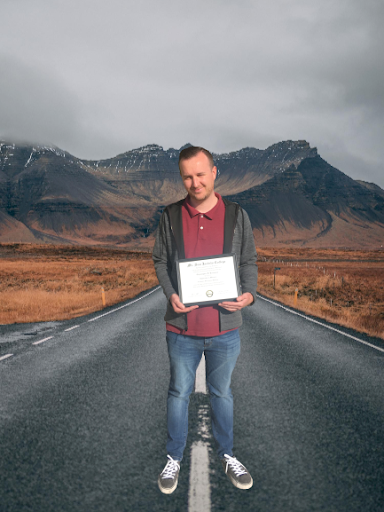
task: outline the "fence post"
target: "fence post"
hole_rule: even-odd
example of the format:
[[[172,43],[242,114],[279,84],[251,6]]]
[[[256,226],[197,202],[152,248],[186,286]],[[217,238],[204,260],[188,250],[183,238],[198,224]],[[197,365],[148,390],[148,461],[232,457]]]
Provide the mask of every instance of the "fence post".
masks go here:
[[[275,290],[276,275],[276,270],[280,270],[282,268],[278,267],[275,267],[274,270],[274,282],[273,286]]]
[[[104,287],[102,287],[101,290],[102,298],[102,302],[104,308],[106,306],[106,302],[105,295]]]
[[[294,302],[294,306],[296,309],[297,305],[298,289],[298,288],[295,289]]]

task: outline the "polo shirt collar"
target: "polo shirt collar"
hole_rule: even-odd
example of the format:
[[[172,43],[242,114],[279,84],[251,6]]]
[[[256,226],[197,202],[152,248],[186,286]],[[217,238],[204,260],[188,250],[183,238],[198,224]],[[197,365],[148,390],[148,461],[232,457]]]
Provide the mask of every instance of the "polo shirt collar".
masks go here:
[[[216,205],[209,211],[203,214],[194,208],[189,202],[189,196],[186,197],[183,204],[186,209],[188,212],[191,218],[195,217],[197,215],[203,215],[209,219],[212,220],[214,219],[218,212],[218,210],[222,202],[222,198],[221,198],[220,194],[219,194],[215,192],[215,196],[219,199]]]

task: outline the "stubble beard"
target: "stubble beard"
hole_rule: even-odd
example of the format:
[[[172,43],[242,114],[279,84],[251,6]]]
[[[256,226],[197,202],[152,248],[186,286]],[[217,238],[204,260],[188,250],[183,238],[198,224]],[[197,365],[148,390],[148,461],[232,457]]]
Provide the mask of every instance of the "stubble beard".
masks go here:
[[[195,191],[190,191],[189,194],[191,197],[200,203],[201,203],[210,197],[214,189],[213,190],[213,186],[211,189],[207,189],[206,187],[203,187],[203,191],[204,193],[202,196],[198,195],[195,194]]]

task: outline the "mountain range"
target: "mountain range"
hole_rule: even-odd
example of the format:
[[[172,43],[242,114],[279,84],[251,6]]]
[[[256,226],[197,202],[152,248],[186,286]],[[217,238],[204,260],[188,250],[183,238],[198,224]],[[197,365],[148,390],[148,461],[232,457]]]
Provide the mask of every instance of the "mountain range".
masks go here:
[[[80,159],[56,147],[0,141],[0,242],[64,243],[115,246],[149,250],[153,244],[155,231],[164,206],[185,196],[178,169],[179,148],[165,150],[160,146],[152,144],[121,154],[109,159],[93,161]],[[218,171],[215,190],[244,207],[250,216],[256,243],[258,247],[286,245],[301,247],[358,248],[382,248],[384,244],[384,190],[377,185],[352,179],[326,162],[307,141],[282,141],[263,150],[248,147],[235,152],[213,155]]]

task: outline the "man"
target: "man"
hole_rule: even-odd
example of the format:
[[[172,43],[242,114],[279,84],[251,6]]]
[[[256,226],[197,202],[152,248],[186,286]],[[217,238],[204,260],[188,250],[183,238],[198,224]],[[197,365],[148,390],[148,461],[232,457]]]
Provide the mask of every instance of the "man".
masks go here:
[[[230,388],[231,376],[240,352],[240,341],[238,329],[242,322],[241,309],[253,303],[256,298],[257,274],[256,253],[252,231],[248,215],[237,204],[224,199],[213,190],[217,172],[211,153],[204,148],[191,146],[182,150],[179,156],[179,167],[184,186],[188,194],[185,199],[170,205],[165,209],[160,220],[153,252],[153,260],[160,284],[168,301],[166,315],[167,340],[171,374],[167,404],[167,419],[168,427],[167,446],[168,460],[158,479],[159,489],[166,494],[172,493],[177,487],[180,465],[187,438],[189,396],[193,389],[196,370],[204,351],[206,360],[206,373],[211,405],[212,429],[225,472],[235,486],[241,489],[249,489],[254,483],[246,468],[233,455],[233,399]],[[200,307],[196,305],[185,307],[178,294],[176,260],[187,258],[206,257],[231,252],[236,252],[242,293],[235,301],[224,301],[217,305]]]

